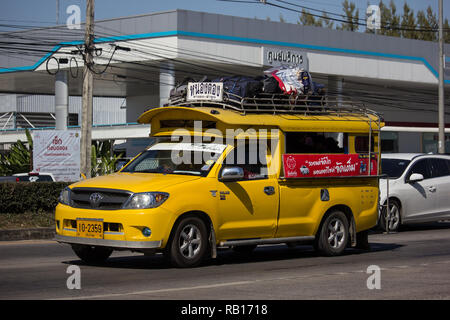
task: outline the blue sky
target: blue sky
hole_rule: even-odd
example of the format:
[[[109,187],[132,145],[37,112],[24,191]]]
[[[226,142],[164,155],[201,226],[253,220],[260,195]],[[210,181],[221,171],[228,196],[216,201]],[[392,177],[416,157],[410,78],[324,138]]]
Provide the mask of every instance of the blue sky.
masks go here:
[[[159,11],[173,10],[177,8],[239,16],[263,19],[269,17],[277,22],[281,13],[286,21],[296,23],[299,14],[257,3],[253,4],[223,2],[215,0],[121,0],[95,0],[95,16],[96,20],[143,14]],[[43,26],[56,24],[56,0],[3,0],[0,13],[0,29],[4,30],[4,24]],[[336,13],[342,13],[342,0],[286,0],[286,1],[309,7]],[[64,24],[69,15],[65,12],[69,5],[77,5],[81,8],[82,22],[85,11],[85,0],[60,0],[60,22]],[[431,5],[437,13],[438,0],[407,0],[407,3],[416,11]],[[360,10],[360,18],[362,18],[368,4],[378,4],[378,0],[352,0]],[[450,0],[444,0],[444,17],[450,17]],[[400,14],[405,0],[394,0]],[[266,0],[273,3],[284,4],[271,0]],[[385,4],[391,0],[384,0]]]

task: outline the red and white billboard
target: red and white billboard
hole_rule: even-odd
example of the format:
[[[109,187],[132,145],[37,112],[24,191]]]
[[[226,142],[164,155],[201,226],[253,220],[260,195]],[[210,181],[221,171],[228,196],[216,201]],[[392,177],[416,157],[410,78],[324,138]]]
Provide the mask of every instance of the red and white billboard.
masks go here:
[[[283,160],[284,172],[286,178],[296,178],[327,177],[365,176],[369,175],[369,161],[368,156],[357,154],[283,154]],[[370,175],[377,175],[377,160],[372,157]]]
[[[72,182],[80,179],[80,130],[44,130],[42,131],[34,131],[33,136],[33,172],[52,173],[56,181]]]

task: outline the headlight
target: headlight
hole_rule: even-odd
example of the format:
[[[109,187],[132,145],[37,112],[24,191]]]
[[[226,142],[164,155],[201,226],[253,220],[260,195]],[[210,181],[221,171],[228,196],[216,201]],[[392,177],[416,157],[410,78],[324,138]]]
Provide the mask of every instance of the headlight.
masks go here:
[[[61,191],[59,198],[59,202],[66,205],[70,205],[70,188],[67,187]]]
[[[169,194],[160,192],[147,192],[143,193],[137,193],[132,196],[124,205],[123,209],[140,209],[153,208],[157,207],[163,203],[169,196]]]

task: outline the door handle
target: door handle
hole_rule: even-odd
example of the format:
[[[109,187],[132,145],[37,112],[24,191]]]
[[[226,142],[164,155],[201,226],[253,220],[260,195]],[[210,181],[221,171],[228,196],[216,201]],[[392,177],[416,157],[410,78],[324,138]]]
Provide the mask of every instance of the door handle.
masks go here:
[[[429,186],[428,189],[430,192],[435,192],[436,191],[436,187],[432,186]]]
[[[265,187],[264,188],[264,193],[268,194],[266,195],[271,195],[275,193],[275,188],[272,186],[267,186]]]

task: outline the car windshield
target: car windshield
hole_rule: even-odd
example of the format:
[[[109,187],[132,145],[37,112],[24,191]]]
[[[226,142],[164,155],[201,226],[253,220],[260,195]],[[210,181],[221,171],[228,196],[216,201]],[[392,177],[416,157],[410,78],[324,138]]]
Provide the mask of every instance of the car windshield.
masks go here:
[[[381,162],[381,169],[382,175],[387,175],[390,179],[395,179],[401,176],[410,162],[410,160],[400,159],[382,159]]]
[[[197,143],[171,143],[166,142],[162,143],[157,143],[146,150],[124,168],[121,172],[140,173],[183,174],[201,176],[206,176],[218,158],[226,148],[226,145],[209,143],[205,144]]]

